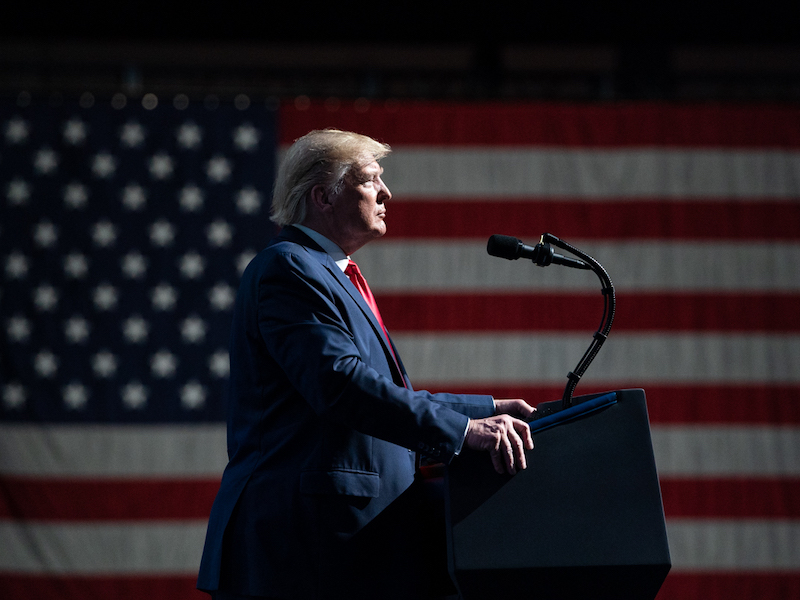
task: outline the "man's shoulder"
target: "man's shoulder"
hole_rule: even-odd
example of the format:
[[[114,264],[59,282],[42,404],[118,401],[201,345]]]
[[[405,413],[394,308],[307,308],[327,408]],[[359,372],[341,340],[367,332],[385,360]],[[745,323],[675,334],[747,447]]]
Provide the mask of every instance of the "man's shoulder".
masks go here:
[[[328,255],[303,233],[298,230],[294,230],[298,235],[284,235],[284,232],[272,239],[265,248],[254,257],[245,271],[245,276],[252,276],[258,273],[276,270],[280,271],[290,268],[304,270],[311,269],[316,270],[327,263]]]
[[[324,250],[310,237],[298,228],[291,226],[284,228],[273,238],[269,242],[263,252],[270,254],[293,253],[291,254],[313,253],[311,254],[320,253],[324,254]]]

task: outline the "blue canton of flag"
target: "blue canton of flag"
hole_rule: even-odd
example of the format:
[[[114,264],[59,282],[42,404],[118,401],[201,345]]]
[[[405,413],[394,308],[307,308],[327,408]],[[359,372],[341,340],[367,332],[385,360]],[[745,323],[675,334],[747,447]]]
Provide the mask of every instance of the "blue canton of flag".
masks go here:
[[[87,109],[76,104],[15,106],[7,103],[0,105],[0,354],[0,419],[12,422],[107,422],[216,421],[224,418],[224,389],[229,370],[227,345],[232,307],[241,270],[270,237],[269,202],[275,159],[275,112],[253,105],[244,110],[226,104],[211,110],[201,105],[116,108],[98,103]]]

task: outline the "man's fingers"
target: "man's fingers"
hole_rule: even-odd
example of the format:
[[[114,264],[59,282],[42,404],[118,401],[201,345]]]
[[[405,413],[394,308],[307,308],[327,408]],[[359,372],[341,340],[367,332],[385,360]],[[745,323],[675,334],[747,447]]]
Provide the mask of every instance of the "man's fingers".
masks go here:
[[[515,474],[518,469],[526,469],[526,462],[523,442],[515,428],[516,424],[513,420],[510,424],[503,422],[498,432],[499,438],[498,453],[503,462],[504,470],[498,472],[506,472],[510,474]]]
[[[514,426],[508,430],[508,439],[511,446],[511,451],[510,455],[513,460],[511,467],[514,470],[508,471],[513,473],[518,469],[523,469],[527,468],[525,453],[525,448],[522,439],[516,430],[516,422]]]
[[[515,422],[514,426],[517,432],[522,436],[522,440],[526,449],[530,450],[534,448],[534,443],[530,428],[527,424]]]
[[[498,449],[499,450],[491,450],[490,454],[493,465],[497,473],[502,474],[506,473],[506,467],[505,462],[502,456],[502,451]]]
[[[536,408],[529,404],[524,399],[495,399],[496,414],[507,414],[524,420],[529,418],[536,412]]]
[[[527,468],[525,449],[533,449],[533,441],[530,429],[525,422],[507,415],[500,415],[492,417],[471,421],[468,427],[466,442],[467,446],[476,449],[488,450],[494,467],[497,472],[514,474],[518,470]]]

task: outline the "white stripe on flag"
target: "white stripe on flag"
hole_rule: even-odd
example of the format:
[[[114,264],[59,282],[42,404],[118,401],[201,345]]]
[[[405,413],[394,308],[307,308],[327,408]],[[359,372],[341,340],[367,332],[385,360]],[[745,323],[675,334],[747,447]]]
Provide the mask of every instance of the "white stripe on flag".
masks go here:
[[[668,383],[800,383],[800,336],[785,335],[657,334],[612,334],[584,376],[593,382]],[[457,334],[399,334],[393,336],[409,374],[416,387],[433,384],[438,385],[480,384],[565,383],[567,372],[574,368],[591,342],[591,334]]]
[[[651,434],[659,477],[745,477],[749,478],[770,477],[800,477],[800,428],[789,427],[747,426],[670,426],[661,425],[652,427]]]
[[[145,574],[197,574],[206,528],[205,522],[194,522],[184,525],[165,523],[106,524],[102,525],[73,524],[11,523],[0,523],[0,538],[3,542],[3,551],[0,555],[0,572],[80,575]],[[732,570],[775,571],[796,570],[800,568],[800,523],[793,521],[690,519],[668,519],[667,527],[673,571]]]
[[[0,473],[10,475],[107,478],[121,478],[142,476],[162,478],[219,478],[227,463],[226,432],[225,424],[166,426],[162,425],[146,426],[90,426],[83,425],[39,426],[0,424]]]
[[[705,150],[641,148],[637,149],[573,149],[525,147],[502,148],[484,147],[477,148],[397,146],[383,161],[386,169],[386,181],[396,200],[415,197],[502,198],[534,196],[546,197],[623,198],[737,199],[795,198],[800,194],[800,153],[780,150]]]
[[[0,426],[0,474],[14,476],[55,477],[59,480],[89,476],[100,478],[138,477],[143,479],[164,478],[167,472],[182,480],[192,474],[199,476],[198,462],[204,462],[203,473],[211,480],[218,480],[225,466],[225,426],[220,424],[213,427],[196,428],[180,437],[180,442],[198,450],[196,455],[184,454],[182,459],[152,456],[146,449],[152,444],[163,446],[159,438],[165,434],[163,426],[139,427],[135,435],[120,436],[114,429],[104,432],[89,430],[84,426],[65,425],[50,428],[45,435],[33,428],[16,430],[15,426]],[[653,447],[659,474],[665,477],[700,477],[705,476],[740,477],[800,477],[800,427],[685,425],[654,425],[652,429]],[[44,461],[37,455],[54,451],[59,453],[58,470],[49,459]],[[94,437],[93,444],[81,445],[75,441],[86,436]],[[21,454],[9,451],[13,447],[25,447],[29,450]],[[98,447],[106,448],[100,457],[93,450]],[[127,467],[123,470],[118,465],[127,458]]]
[[[620,243],[574,240],[565,240],[599,261],[607,271],[618,290],[719,291],[800,291],[800,244],[778,243],[629,242]],[[489,256],[486,250],[487,240],[433,242],[429,241],[394,240],[389,238],[371,243],[357,252],[354,257],[375,293],[385,292],[480,291],[490,292],[564,290],[599,291],[599,280],[591,272],[556,266],[545,268],[535,267],[529,259],[512,261]],[[534,238],[522,240],[527,244],[536,245],[540,232]],[[519,235],[510,224],[509,230],[495,233]]]
[[[673,571],[797,571],[800,567],[800,523],[794,521],[772,520],[711,520],[671,519],[666,522]]]
[[[3,549],[0,553],[0,572],[67,574],[71,575],[168,574],[197,574],[207,526],[206,521],[150,524],[146,522],[90,524],[0,522],[0,539]]]

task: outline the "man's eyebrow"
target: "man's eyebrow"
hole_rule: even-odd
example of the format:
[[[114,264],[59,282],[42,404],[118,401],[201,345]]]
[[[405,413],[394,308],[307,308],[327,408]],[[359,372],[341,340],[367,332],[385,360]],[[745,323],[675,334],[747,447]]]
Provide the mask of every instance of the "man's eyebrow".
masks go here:
[[[376,172],[371,170],[363,169],[360,172],[360,179],[370,180],[377,176],[379,177],[383,174],[384,170],[380,165]]]

